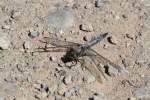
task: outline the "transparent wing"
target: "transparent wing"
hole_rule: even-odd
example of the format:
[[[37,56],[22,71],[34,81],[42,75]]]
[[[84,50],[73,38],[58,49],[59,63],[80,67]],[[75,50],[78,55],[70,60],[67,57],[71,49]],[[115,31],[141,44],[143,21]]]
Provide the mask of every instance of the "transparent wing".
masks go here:
[[[63,41],[55,38],[44,37],[43,40],[40,41],[42,42],[53,45],[53,46],[66,48],[71,47],[79,47],[81,44],[67,41]]]
[[[102,65],[110,65],[115,68],[120,72],[121,72],[122,68],[109,60],[106,58],[102,56],[94,50],[93,49],[89,49],[88,51],[87,49],[87,56],[90,56],[91,59],[97,63],[98,66],[101,62]]]
[[[87,66],[88,68],[87,69],[95,76],[98,81],[102,83],[103,80],[102,79],[101,74],[106,81],[107,79],[107,78],[103,70],[102,71],[102,66],[100,65],[110,65],[115,68],[119,71],[123,70],[121,68],[121,67],[111,62],[111,61],[97,53],[96,51],[92,49],[88,49],[86,53],[86,55],[90,60],[91,58],[92,62],[96,65],[93,67],[94,66],[90,67],[92,66]]]
[[[45,52],[65,52],[69,49],[68,48],[56,47],[47,47],[43,48],[38,48],[33,52],[42,52],[40,53]]]
[[[95,77],[98,82],[103,83],[103,80],[101,76],[103,76],[103,72],[97,68],[96,63],[93,67],[93,65],[85,65],[83,66]],[[84,57],[84,60],[86,60],[86,64],[89,62],[91,62],[92,59],[89,57]],[[104,77],[105,77],[105,76],[104,75]]]

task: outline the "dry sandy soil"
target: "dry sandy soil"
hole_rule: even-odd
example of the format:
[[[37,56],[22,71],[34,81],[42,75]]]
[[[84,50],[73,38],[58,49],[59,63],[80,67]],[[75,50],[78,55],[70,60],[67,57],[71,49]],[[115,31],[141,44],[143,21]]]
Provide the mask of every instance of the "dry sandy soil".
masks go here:
[[[150,0],[114,0],[100,1],[100,3],[97,7],[94,0],[0,0],[0,100],[150,100]],[[84,43],[93,37],[107,32],[112,34],[106,39],[92,48],[97,51],[97,52],[119,66],[124,67],[127,73],[122,73],[118,75],[112,75],[110,76],[105,73],[108,78],[103,84],[99,83],[91,73],[79,63],[71,68],[66,67],[60,58],[66,53],[60,52],[43,52],[45,53],[35,52],[37,47],[45,47],[45,44],[40,42],[41,38],[46,36],[53,37],[64,40],[80,43]],[[119,73],[112,70],[112,73]],[[93,65],[88,65],[86,66],[93,67]]]

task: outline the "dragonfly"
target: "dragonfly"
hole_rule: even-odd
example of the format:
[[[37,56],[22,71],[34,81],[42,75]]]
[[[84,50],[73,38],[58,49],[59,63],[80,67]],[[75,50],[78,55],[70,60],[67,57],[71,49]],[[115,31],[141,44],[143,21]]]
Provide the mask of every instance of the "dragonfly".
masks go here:
[[[117,69],[119,73],[122,69],[122,68],[109,60],[98,53],[93,49],[90,47],[92,47],[103,40],[107,37],[109,33],[103,33],[105,34],[101,34],[98,36],[93,38],[89,41],[84,44],[77,43],[73,42],[60,40],[55,38],[45,37],[40,41],[47,44],[50,44],[54,47],[49,47],[45,46],[44,48],[38,48],[39,50],[39,52],[66,52],[64,56],[61,59],[63,63],[74,62],[80,62],[81,58],[82,59],[82,64],[83,62],[82,66],[86,61],[85,62],[84,57],[88,57],[94,64],[94,66],[85,66],[89,71],[96,79],[98,82],[103,83],[103,81],[102,77],[106,79],[107,79],[105,74],[106,74],[102,69],[103,66],[101,65],[107,66],[111,66],[116,69]]]

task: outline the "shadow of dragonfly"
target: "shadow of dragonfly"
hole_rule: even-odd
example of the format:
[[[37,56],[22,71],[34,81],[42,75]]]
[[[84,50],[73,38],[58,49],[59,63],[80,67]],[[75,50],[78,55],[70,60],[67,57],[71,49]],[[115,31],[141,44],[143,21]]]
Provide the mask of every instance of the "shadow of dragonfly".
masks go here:
[[[53,47],[49,47],[45,46],[45,48],[38,48],[38,52],[66,52],[66,53],[61,59],[64,63],[71,62],[76,62],[74,63],[81,62],[81,67],[86,62],[86,58],[85,60],[84,57],[88,57],[95,65],[91,67],[92,66],[85,66],[89,71],[96,79],[98,81],[101,83],[103,82],[102,77],[103,75],[103,78],[107,79],[105,75],[107,73],[108,76],[110,74],[106,72],[108,71],[108,69],[104,71],[101,69],[105,66],[111,66],[117,70],[119,72],[123,69],[119,66],[113,63],[109,60],[102,56],[94,50],[91,47],[95,45],[107,37],[108,33],[104,33],[104,34],[98,36],[92,39],[91,40],[84,44],[77,43],[66,41],[64,41],[57,39],[46,37],[45,37],[40,41],[44,43],[53,45]]]

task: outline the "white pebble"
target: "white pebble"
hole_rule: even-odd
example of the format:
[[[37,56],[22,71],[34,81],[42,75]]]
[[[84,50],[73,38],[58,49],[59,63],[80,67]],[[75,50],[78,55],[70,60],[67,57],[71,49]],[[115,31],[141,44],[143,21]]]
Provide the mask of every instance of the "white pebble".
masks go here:
[[[135,97],[132,97],[128,98],[128,100],[136,100],[136,98]]]
[[[30,33],[29,31],[29,36],[32,38],[38,37],[39,36],[39,32],[35,31],[31,31]]]
[[[89,23],[85,23],[80,25],[80,30],[88,32],[92,32],[94,30],[92,25]]]
[[[99,8],[100,7],[104,4],[103,1],[104,0],[96,0],[95,5],[95,6]]]
[[[24,49],[31,49],[32,48],[32,44],[31,41],[25,41],[23,45]]]
[[[10,26],[11,25],[6,25],[2,26],[2,29],[7,29],[7,30],[11,29]]]
[[[3,49],[9,49],[10,45],[10,41],[9,40],[6,36],[1,36],[0,39],[0,48]]]
[[[114,36],[110,36],[108,39],[108,41],[112,44],[116,45],[118,42],[116,37]]]
[[[64,82],[65,84],[69,84],[72,83],[72,76],[69,75],[64,78]]]
[[[55,98],[55,100],[62,100],[62,97],[58,95],[56,95]]]

